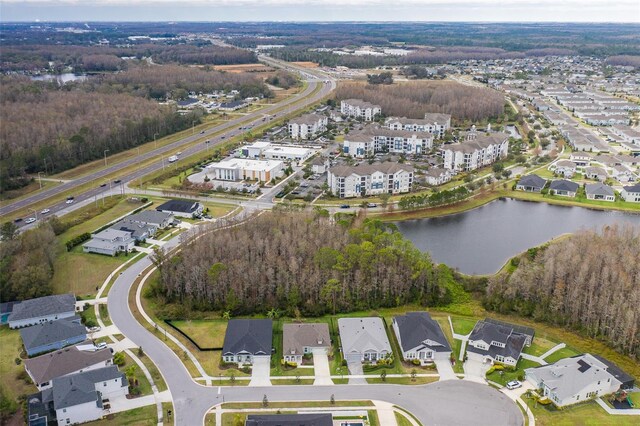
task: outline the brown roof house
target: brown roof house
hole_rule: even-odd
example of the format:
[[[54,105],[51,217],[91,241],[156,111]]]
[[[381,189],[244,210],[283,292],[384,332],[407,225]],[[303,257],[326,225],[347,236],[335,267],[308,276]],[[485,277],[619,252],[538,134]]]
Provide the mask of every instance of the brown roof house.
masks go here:
[[[327,323],[307,323],[303,324],[283,324],[283,357],[285,362],[293,362],[301,364],[304,354],[311,354],[315,351],[322,351],[326,352],[331,345],[329,330]]]

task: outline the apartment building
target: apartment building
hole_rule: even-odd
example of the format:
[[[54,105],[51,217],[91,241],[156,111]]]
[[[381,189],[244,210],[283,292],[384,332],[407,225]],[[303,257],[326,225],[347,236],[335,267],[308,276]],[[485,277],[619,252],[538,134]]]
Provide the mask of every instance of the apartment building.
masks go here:
[[[433,113],[426,113],[424,119],[414,119],[402,117],[391,117],[385,120],[385,126],[393,130],[403,130],[413,132],[427,132],[432,134],[438,138],[442,138],[451,125],[451,115],[447,114]]]
[[[331,191],[334,195],[340,198],[348,198],[382,194],[385,193],[392,194],[405,193],[410,191],[413,183],[414,170],[412,166],[404,164],[386,162],[375,164],[361,164],[357,166],[350,166],[342,165],[331,168],[328,172],[328,184]]]
[[[341,113],[346,116],[353,117],[367,121],[372,121],[377,115],[381,114],[381,107],[358,99],[347,99],[341,101]]]
[[[328,119],[326,116],[317,114],[305,114],[289,121],[288,129],[291,138],[300,139],[309,139],[316,135],[325,131],[328,123]]]
[[[500,132],[479,135],[475,131],[471,131],[464,142],[454,144],[444,145],[440,148],[440,153],[444,160],[443,165],[445,169],[456,171],[471,171],[491,164],[507,156],[508,152],[508,134]]]
[[[376,125],[367,125],[360,131],[346,135],[343,144],[343,152],[354,158],[364,158],[381,152],[386,153],[410,154],[412,155],[421,154],[425,151],[431,149],[433,145],[433,135],[427,132],[423,133],[414,131],[399,130],[383,127]]]

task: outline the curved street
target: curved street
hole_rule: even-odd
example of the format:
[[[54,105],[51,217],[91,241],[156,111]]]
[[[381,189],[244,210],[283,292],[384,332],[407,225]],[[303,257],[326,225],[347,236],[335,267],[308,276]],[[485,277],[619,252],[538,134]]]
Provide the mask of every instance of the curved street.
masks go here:
[[[173,399],[175,425],[186,425],[201,424],[208,410],[212,407],[223,402],[242,401],[262,401],[264,394],[271,401],[330,400],[332,394],[338,400],[381,400],[400,406],[411,412],[425,425],[524,425],[523,414],[515,403],[504,394],[489,386],[462,380],[443,381],[421,386],[393,385],[276,386],[266,387],[221,387],[200,385],[194,381],[178,356],[159,339],[137,322],[130,310],[128,300],[129,292],[136,278],[153,262],[146,256],[121,273],[108,294],[108,310],[112,321],[125,336],[144,349],[145,354],[153,361],[165,379]],[[166,242],[163,249],[170,249],[180,244],[180,235]]]

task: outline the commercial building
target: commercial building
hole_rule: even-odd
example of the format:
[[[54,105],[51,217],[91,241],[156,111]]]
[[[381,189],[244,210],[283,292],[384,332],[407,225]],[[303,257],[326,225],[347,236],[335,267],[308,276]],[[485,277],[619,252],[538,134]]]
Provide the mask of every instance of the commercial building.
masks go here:
[[[281,176],[284,166],[283,161],[233,158],[225,160],[207,165],[205,171],[206,176],[213,180],[230,181],[238,181],[247,179],[267,182],[276,177]]]
[[[412,186],[414,170],[412,166],[405,164],[386,162],[385,163],[367,164],[361,164],[357,166],[349,166],[343,165],[330,168],[328,172],[328,185],[332,193],[339,198],[346,198],[385,194],[396,194],[409,192]]]

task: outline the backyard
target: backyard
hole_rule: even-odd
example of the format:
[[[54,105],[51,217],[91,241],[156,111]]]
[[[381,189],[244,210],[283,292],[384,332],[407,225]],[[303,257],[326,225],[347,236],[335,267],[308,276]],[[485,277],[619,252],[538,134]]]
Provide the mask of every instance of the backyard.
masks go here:
[[[544,406],[537,403],[532,399],[524,397],[524,399],[535,418],[536,422],[536,426],[572,426],[576,425],[587,426],[600,426],[605,425],[628,426],[637,425],[637,418],[622,415],[614,416],[610,415],[594,401],[587,402],[563,408],[561,411],[551,404]]]

